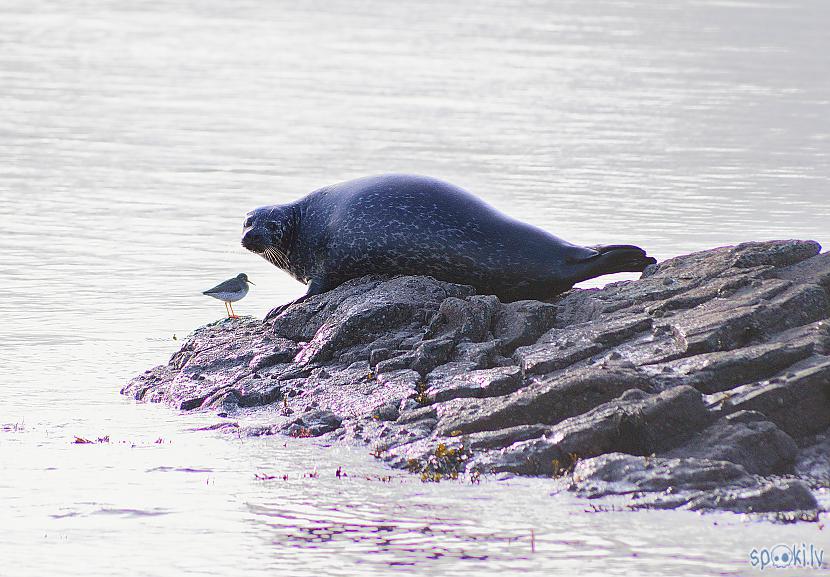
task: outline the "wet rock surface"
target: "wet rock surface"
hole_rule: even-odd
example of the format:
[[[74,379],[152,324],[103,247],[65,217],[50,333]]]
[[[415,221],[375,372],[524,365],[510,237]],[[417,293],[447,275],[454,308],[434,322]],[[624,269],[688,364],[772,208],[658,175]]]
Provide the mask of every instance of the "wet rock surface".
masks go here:
[[[421,474],[424,480],[488,473],[553,476],[558,484],[587,497],[625,496],[632,508],[674,508],[784,514],[813,519],[830,484],[830,258],[812,241],[769,241],[724,247],[678,257],[648,268],[641,279],[588,290],[575,289],[548,302],[524,301],[504,304],[491,295],[476,295],[472,288],[423,277],[363,277],[291,307],[268,323],[251,318],[219,321],[196,330],[169,362],[132,379],[121,392],[141,401],[166,403],[183,410],[213,410],[232,419],[255,409],[263,425],[234,428],[234,434],[280,434],[365,444],[374,456]]]

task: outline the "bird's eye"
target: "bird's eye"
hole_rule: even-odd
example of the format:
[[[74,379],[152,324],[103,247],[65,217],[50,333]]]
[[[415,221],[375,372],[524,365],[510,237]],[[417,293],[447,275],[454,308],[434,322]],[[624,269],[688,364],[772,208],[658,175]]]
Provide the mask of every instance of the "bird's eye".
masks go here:
[[[252,226],[254,221],[253,217],[251,216],[250,216],[245,219],[243,226],[243,228],[248,228]]]

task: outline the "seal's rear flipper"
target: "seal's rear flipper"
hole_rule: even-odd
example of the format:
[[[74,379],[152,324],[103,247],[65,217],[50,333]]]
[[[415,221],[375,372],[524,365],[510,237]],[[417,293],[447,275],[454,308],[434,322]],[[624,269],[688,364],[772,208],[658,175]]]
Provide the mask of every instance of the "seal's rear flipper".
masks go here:
[[[601,245],[590,248],[597,253],[579,262],[586,267],[578,276],[577,282],[604,275],[622,272],[641,272],[648,266],[656,263],[656,259],[648,256],[644,250],[639,247],[631,245]]]

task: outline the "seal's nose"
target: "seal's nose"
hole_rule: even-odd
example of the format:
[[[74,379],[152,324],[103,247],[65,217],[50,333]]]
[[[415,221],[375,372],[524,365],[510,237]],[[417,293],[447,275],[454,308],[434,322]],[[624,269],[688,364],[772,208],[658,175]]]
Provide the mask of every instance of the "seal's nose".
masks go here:
[[[255,228],[253,228],[244,232],[241,243],[244,248],[257,253],[262,252],[268,245],[268,239],[261,231]]]

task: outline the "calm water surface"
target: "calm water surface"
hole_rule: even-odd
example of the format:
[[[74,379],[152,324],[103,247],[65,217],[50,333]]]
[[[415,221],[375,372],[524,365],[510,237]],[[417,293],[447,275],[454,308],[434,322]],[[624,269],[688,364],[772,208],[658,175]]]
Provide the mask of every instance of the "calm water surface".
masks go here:
[[[588,514],[589,504],[567,495],[550,496],[550,483],[537,479],[429,485],[376,463],[363,448],[334,448],[283,438],[247,439],[193,429],[217,422],[214,415],[181,415],[163,407],[136,406],[116,393],[126,378],[169,357],[190,329],[223,316],[222,306],[199,292],[243,270],[258,284],[236,310],[256,315],[303,292],[302,286],[238,245],[242,217],[253,206],[289,201],[321,185],[376,172],[401,171],[435,175],[464,186],[500,208],[577,243],[637,243],[659,258],[743,240],[797,237],[830,243],[830,34],[830,3],[817,1],[399,2],[140,2],[5,0],[0,4],[0,439],[0,575],[222,575],[442,573],[634,574],[715,575],[748,574],[751,548],[802,540],[830,548],[827,530],[817,525],[777,526],[732,516],[668,512]],[[110,443],[73,445],[74,436],[110,438]]]

